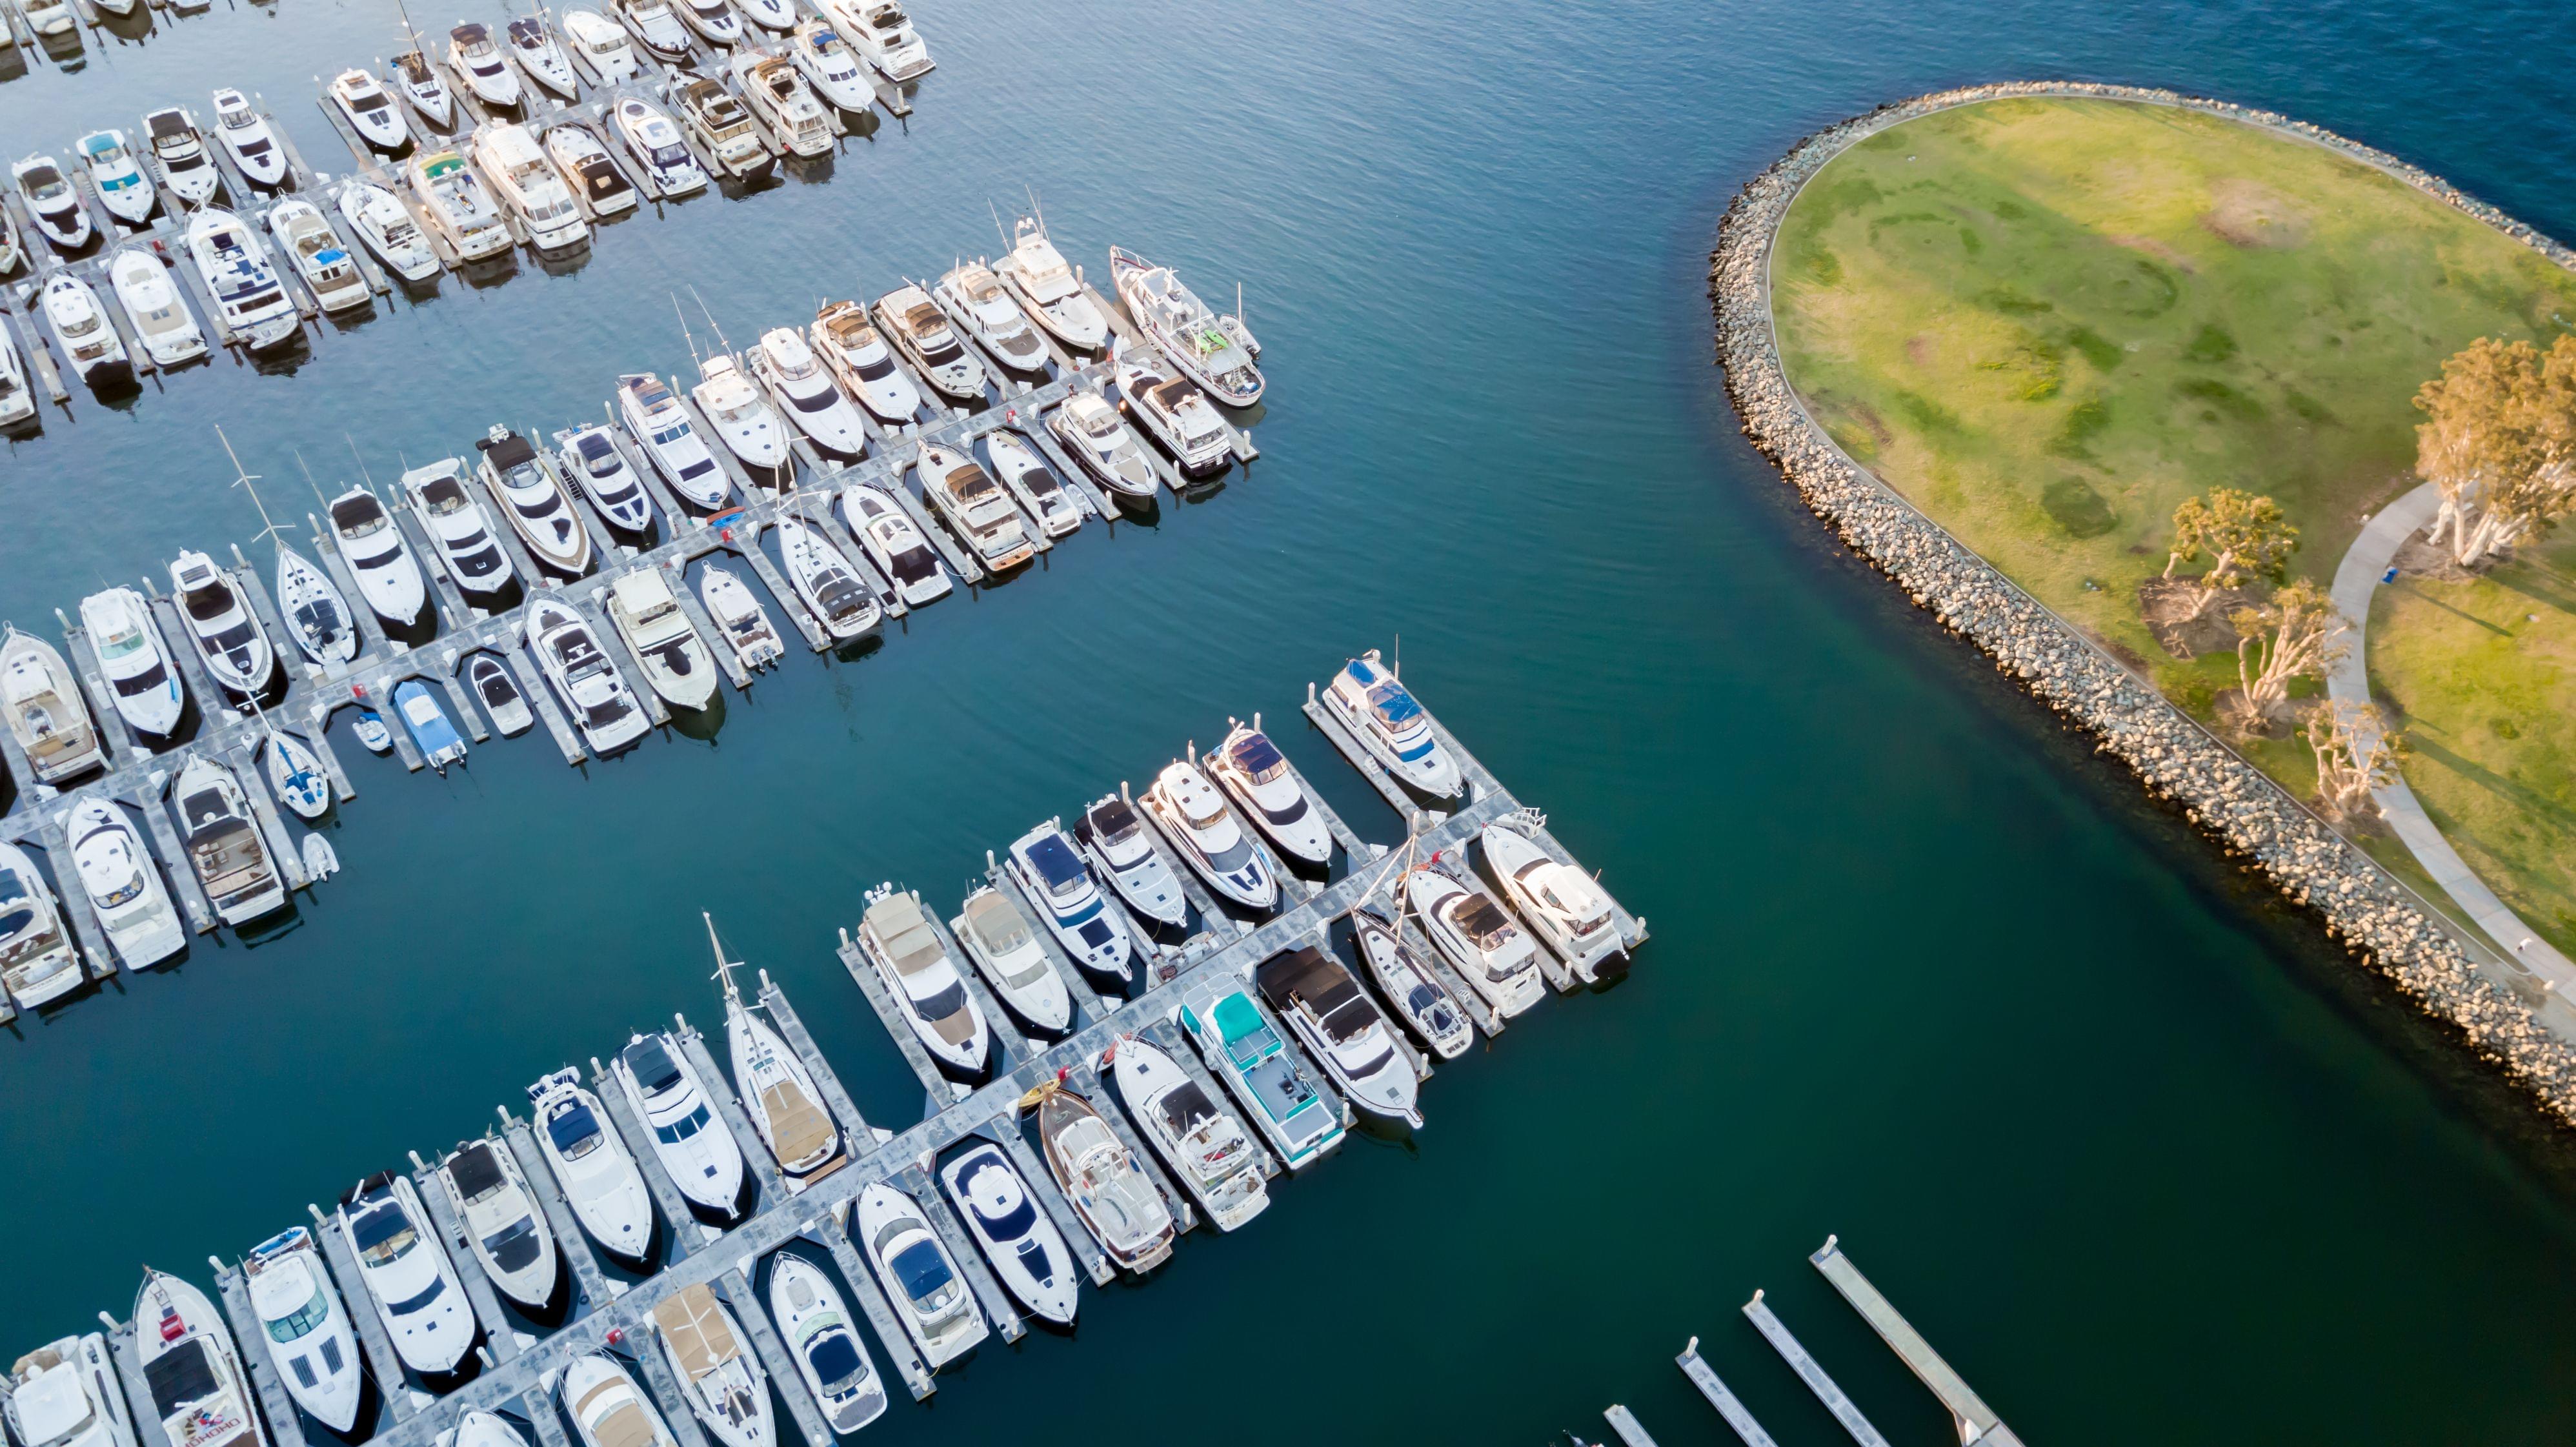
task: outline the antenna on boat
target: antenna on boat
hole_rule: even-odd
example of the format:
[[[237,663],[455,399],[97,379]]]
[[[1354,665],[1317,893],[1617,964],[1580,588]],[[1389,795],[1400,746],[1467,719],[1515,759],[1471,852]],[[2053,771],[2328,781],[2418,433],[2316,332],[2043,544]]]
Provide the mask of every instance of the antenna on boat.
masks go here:
[[[214,430],[236,470],[237,475],[233,485],[242,487],[249,495],[263,522],[260,536],[282,542],[277,528],[251,484],[256,480],[255,475],[247,474],[221,427],[217,425]]]
[[[736,963],[727,960],[713,925],[711,914],[702,910],[702,915],[717,962],[715,977],[720,980],[724,993],[728,1000],[739,1000],[737,989],[731,980],[729,971]]]
[[[1037,222],[1041,236],[1045,234],[1046,229],[1043,217],[1042,207],[1035,195],[1033,187],[1027,186],[1024,182],[1024,188],[1030,202],[1032,215]]]
[[[676,293],[669,294],[674,305],[675,317],[683,328],[684,338],[692,354],[693,364],[699,360],[693,337],[686,323],[684,313],[677,303]]]
[[[1010,240],[998,217],[998,210],[988,197],[988,210],[991,214],[996,226],[997,236],[1007,252],[1011,245]]]
[[[300,447],[291,449],[308,484],[316,496],[317,501],[327,513],[329,509],[329,502],[319,490],[318,482],[311,473],[309,466],[301,456]]]
[[[344,441],[351,451],[361,470],[362,477],[371,493],[373,488],[372,477],[360,453],[355,445],[353,436],[344,430]],[[407,459],[404,463],[407,471]]]
[[[693,300],[697,301],[712,330],[716,335],[720,348],[729,354],[732,350],[718,323],[695,286],[691,283],[690,288]]]

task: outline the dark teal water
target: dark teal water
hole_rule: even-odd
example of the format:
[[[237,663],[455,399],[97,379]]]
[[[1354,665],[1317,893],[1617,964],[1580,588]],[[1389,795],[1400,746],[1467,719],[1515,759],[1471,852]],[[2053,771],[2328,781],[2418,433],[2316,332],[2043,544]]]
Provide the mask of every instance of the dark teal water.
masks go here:
[[[2576,1204],[2567,1145],[2418,1021],[1828,543],[1736,437],[1708,364],[1700,270],[1726,195],[1806,131],[1887,98],[1976,79],[2061,74],[2197,88],[2307,116],[2423,163],[2563,236],[2569,22],[2557,8],[1748,4],[1355,6],[943,2],[919,18],[942,63],[910,122],[848,147],[828,179],[613,225],[582,269],[386,309],[278,377],[219,361],[113,412],[85,399],[0,464],[0,612],[22,621],[256,527],[213,442],[220,421],[280,503],[303,497],[292,448],[330,482],[351,467],[457,450],[492,419],[547,425],[594,413],[616,370],[686,362],[667,295],[694,285],[735,336],[991,245],[987,210],[1036,187],[1066,248],[1095,269],[1113,240],[1174,261],[1210,292],[1244,282],[1274,380],[1256,471],[1152,528],[1090,529],[1023,582],[930,608],[858,662],[790,661],[703,743],[670,738],[576,774],[537,739],[487,747],[445,782],[364,757],[338,845],[348,869],[270,943],[202,942],[183,969],[86,999],[0,1040],[0,1314],[15,1351],[129,1303],[138,1268],[234,1255],[368,1172],[475,1132],[532,1077],[679,1010],[714,1018],[697,910],[788,986],[871,1114],[907,1120],[918,1093],[827,948],[869,882],[896,876],[950,902],[988,848],[1260,708],[1277,721],[1348,652],[1402,638],[1409,679],[1659,934],[1626,987],[1552,1005],[1431,1083],[1415,1145],[1356,1144],[1238,1239],[1192,1238],[1148,1285],[1089,1295],[1077,1336],[988,1346],[923,1408],[898,1405],[870,1441],[1533,1441],[1626,1400],[1668,1444],[1721,1437],[1668,1360],[1690,1333],[1785,1444],[1841,1438],[1734,1310],[1757,1285],[1897,1442],[1943,1441],[1941,1415],[1801,1260],[1831,1230],[2029,1441],[2556,1441],[2576,1430]],[[311,76],[390,49],[391,7],[284,2],[211,16],[0,85],[0,134],[16,154],[226,82],[264,90],[317,166],[337,162]],[[1310,733],[1281,728],[1303,764],[1377,838],[1396,827]]]

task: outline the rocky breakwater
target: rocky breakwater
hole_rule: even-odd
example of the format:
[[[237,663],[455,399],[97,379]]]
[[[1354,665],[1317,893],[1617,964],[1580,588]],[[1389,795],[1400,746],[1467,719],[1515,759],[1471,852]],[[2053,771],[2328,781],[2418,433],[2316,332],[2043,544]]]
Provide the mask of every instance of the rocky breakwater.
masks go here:
[[[1776,231],[1803,183],[1845,148],[1891,125],[1938,110],[2011,96],[2083,96],[2189,106],[2328,146],[2383,169],[2565,263],[2568,251],[2417,169],[2319,129],[2269,113],[2159,90],[2044,81],[1972,87],[1913,98],[1815,133],[1743,188],[1725,216],[1710,270],[1718,355],[1745,432],[1781,469],[1816,515],[1950,629],[1977,644],[2036,697],[2095,736],[2099,748],[2127,762],[2153,794],[2172,800],[2217,843],[2319,916],[2329,932],[2459,1033],[2470,1048],[2528,1090],[2559,1120],[2576,1125],[2576,1048],[2536,1018],[2532,981],[2509,962],[2477,954],[2365,854],[2132,673],[1845,455],[1810,417],[1785,379],[1772,322],[1768,268]]]

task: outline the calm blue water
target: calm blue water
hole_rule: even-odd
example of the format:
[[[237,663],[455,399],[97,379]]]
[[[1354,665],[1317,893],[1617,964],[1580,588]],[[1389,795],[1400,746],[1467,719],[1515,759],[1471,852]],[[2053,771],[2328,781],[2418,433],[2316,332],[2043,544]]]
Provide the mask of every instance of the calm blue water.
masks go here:
[[[1717,1442],[1722,1429],[1668,1363],[1690,1333],[1785,1444],[1841,1439],[1734,1309],[1757,1286],[1897,1442],[1942,1441],[1942,1415],[1801,1260],[1831,1230],[2029,1441],[2542,1441],[2575,1431],[2576,1202],[2567,1146],[2506,1094],[1836,549],[1738,439],[1707,362],[1704,258],[1727,195],[1803,133],[1888,98],[1979,79],[2061,74],[2199,89],[2300,114],[2420,162],[2564,236],[2570,23],[2561,9],[2189,6],[1026,4],[941,0],[918,17],[941,62],[909,121],[847,145],[828,177],[614,224],[581,269],[389,307],[277,376],[219,360],[111,410],[85,398],[0,464],[0,613],[22,622],[257,527],[214,442],[220,422],[285,508],[351,472],[459,450],[494,419],[544,427],[595,414],[617,370],[687,363],[670,297],[694,287],[734,338],[994,246],[989,211],[1036,189],[1065,248],[1096,271],[1112,241],[1173,262],[1210,294],[1244,283],[1274,381],[1259,465],[1211,501],[1075,540],[1022,582],[927,609],[857,662],[792,659],[702,743],[673,738],[574,773],[540,739],[490,746],[444,782],[344,749],[362,789],[335,838],[347,870],[268,943],[203,940],[183,969],[86,999],[0,1040],[1,1322],[26,1346],[128,1305],[139,1266],[235,1255],[364,1174],[476,1132],[533,1077],[678,1011],[715,1019],[696,911],[787,985],[872,1116],[909,1120],[918,1092],[828,949],[869,882],[900,877],[949,904],[985,851],[1260,708],[1277,722],[1349,652],[1402,638],[1408,679],[1659,933],[1631,983],[1552,1006],[1431,1083],[1415,1144],[1356,1144],[1238,1239],[1190,1238],[1156,1280],[1087,1297],[1078,1336],[991,1346],[869,1441],[1532,1441],[1626,1400],[1666,1443]],[[14,155],[227,83],[261,90],[319,168],[345,154],[311,101],[315,74],[394,49],[391,6],[288,1],[215,13],[0,84],[0,131]],[[1279,732],[1367,835],[1397,827],[1308,732]]]

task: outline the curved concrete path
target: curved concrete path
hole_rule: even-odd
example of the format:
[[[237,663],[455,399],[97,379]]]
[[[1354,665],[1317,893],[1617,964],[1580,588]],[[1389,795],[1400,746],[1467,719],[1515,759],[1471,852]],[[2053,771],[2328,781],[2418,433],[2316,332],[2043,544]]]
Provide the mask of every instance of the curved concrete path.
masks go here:
[[[2576,963],[2533,931],[2480,880],[2436,828],[2404,779],[2374,790],[2374,799],[2400,839],[2443,890],[2506,954],[2551,983],[2561,995],[2576,1001]],[[2343,621],[2344,653],[2328,672],[2327,689],[2332,700],[2371,703],[2364,637],[2372,595],[2403,543],[2433,520],[2441,501],[2438,486],[2427,481],[2372,518],[2340,561],[2331,589],[2332,600]],[[2362,728],[2376,733],[2378,716],[2374,710]]]

